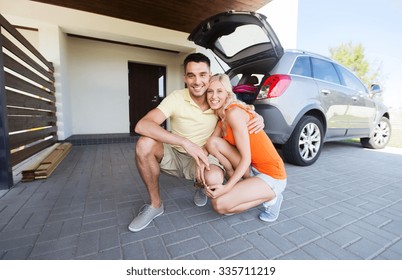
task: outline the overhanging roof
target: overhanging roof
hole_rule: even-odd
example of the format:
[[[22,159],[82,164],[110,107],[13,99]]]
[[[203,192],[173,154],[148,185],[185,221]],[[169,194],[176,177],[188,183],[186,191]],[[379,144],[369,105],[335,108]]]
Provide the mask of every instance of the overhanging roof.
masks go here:
[[[93,13],[131,21],[174,30],[190,33],[194,27],[198,25],[203,20],[208,17],[218,13],[230,10],[245,11],[256,11],[273,0],[210,0],[206,1],[198,0],[115,0],[90,0],[86,1],[78,0],[32,0],[34,1]]]

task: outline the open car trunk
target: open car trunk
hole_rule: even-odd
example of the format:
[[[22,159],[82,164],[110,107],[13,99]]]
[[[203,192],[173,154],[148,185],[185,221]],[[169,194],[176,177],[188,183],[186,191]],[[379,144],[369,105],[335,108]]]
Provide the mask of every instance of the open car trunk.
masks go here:
[[[273,66],[280,59],[283,54],[283,49],[276,35],[266,20],[266,16],[252,12],[239,12],[232,11],[218,14],[207,19],[202,22],[193,30],[188,39],[198,45],[211,50],[217,56],[231,68],[236,68],[243,65],[267,59],[272,61]]]

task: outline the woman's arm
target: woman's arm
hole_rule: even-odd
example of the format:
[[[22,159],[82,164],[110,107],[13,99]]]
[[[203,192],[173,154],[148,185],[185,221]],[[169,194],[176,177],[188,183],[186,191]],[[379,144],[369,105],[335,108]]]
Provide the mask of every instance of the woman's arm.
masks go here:
[[[239,108],[235,107],[226,111],[226,119],[232,130],[236,145],[236,147],[240,154],[240,161],[235,169],[233,174],[227,182],[226,185],[230,189],[242,178],[245,173],[249,168],[251,161],[250,138],[248,129],[247,125],[249,121],[249,115],[243,110]]]
[[[250,165],[251,161],[251,156],[249,134],[247,126],[247,123],[249,119],[249,115],[243,110],[239,108],[234,107],[226,112],[226,120],[232,129],[236,144],[236,147],[240,155],[240,159],[232,175],[229,179],[225,185],[208,186],[207,190],[207,195],[213,198],[218,197],[230,191],[233,187],[243,176],[248,169]]]

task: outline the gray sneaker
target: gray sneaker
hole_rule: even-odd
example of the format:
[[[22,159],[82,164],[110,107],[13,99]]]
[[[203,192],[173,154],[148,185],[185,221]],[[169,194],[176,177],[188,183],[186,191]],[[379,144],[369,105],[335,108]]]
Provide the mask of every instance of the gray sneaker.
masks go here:
[[[274,204],[267,203],[263,203],[264,207],[265,207],[265,211],[261,213],[260,214],[259,216],[260,220],[267,222],[273,222],[277,220],[279,216],[281,205],[283,200],[283,196],[281,193],[274,202]]]
[[[141,208],[138,215],[135,217],[128,227],[129,230],[133,232],[137,232],[143,229],[151,223],[153,219],[163,214],[164,213],[164,209],[163,204],[158,208],[154,208],[153,206],[146,204],[141,207]]]
[[[206,205],[207,203],[207,197],[205,193],[203,188],[197,188],[195,192],[194,199],[194,201],[195,205],[201,207]]]

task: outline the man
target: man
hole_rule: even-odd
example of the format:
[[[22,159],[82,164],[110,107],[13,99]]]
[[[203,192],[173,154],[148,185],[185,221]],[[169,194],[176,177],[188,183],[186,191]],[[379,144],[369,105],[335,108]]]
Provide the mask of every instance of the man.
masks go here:
[[[159,179],[160,171],[176,176],[208,184],[212,182],[223,182],[224,175],[222,168],[217,159],[207,153],[204,146],[208,138],[213,132],[217,122],[217,118],[207,103],[205,94],[208,87],[211,75],[209,58],[200,53],[194,53],[187,56],[184,61],[184,79],[188,88],[175,91],[166,97],[157,107],[146,114],[136,125],[135,132],[141,135],[136,145],[136,161],[138,170],[150,196],[150,205],[146,204],[141,209],[139,213],[129,225],[129,230],[135,232],[142,230],[155,218],[164,213],[164,209],[159,190]],[[204,206],[207,202],[207,198],[202,188],[198,188],[195,193],[194,202],[197,206]],[[263,129],[263,118],[259,117],[249,125],[250,133]],[[168,118],[170,117],[171,133],[160,126]]]

